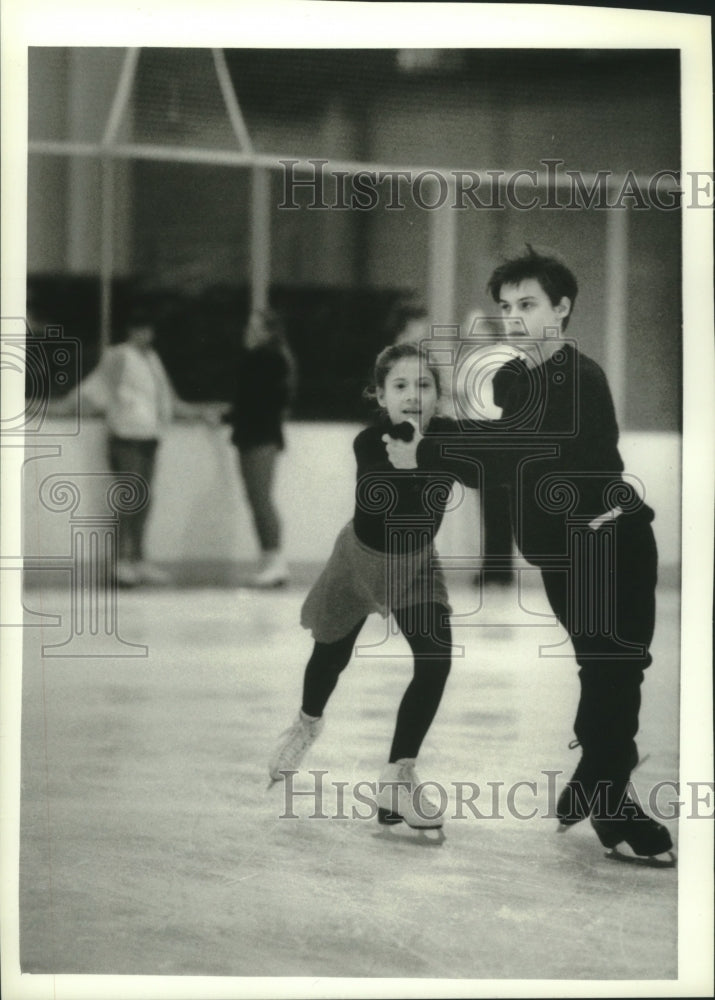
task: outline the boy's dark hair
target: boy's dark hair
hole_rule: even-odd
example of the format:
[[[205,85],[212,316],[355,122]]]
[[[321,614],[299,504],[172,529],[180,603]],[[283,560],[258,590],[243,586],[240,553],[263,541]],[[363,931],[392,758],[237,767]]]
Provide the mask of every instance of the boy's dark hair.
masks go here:
[[[494,270],[487,284],[487,291],[495,302],[499,303],[502,286],[507,285],[517,285],[525,280],[532,279],[537,280],[555,307],[564,296],[570,300],[571,310],[562,323],[565,330],[573,310],[578,292],[578,286],[575,276],[567,266],[556,257],[539,254],[530,244],[526,244],[527,252],[521,256],[506,260]]]

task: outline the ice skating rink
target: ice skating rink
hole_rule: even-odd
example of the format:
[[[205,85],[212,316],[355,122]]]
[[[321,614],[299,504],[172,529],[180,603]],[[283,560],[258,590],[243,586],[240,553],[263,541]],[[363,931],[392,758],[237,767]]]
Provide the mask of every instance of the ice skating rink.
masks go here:
[[[275,592],[203,588],[119,592],[117,623],[123,640],[147,645],[146,658],[58,658],[41,654],[61,629],[36,624],[24,630],[20,892],[20,952],[25,973],[237,977],[325,977],[462,980],[670,980],[678,975],[678,873],[610,862],[586,823],[560,835],[549,813],[549,771],[572,772],[579,751],[568,749],[578,690],[575,664],[566,645],[547,657],[543,648],[565,642],[565,635],[549,616],[541,589],[527,573],[522,587],[485,592],[483,606],[469,581],[452,572],[448,580],[455,610],[455,638],[465,653],[456,657],[444,701],[420,757],[419,777],[440,783],[449,797],[443,846],[421,847],[401,826],[385,833],[356,794],[356,782],[375,782],[388,752],[397,704],[412,669],[405,642],[371,618],[360,639],[362,648],[344,674],[326,713],[327,725],[294,784],[294,792],[313,792],[320,777],[323,797],[296,794],[289,802],[282,784],[267,790],[267,760],[277,735],[292,720],[299,703],[302,672],[312,642],[297,622],[309,578]],[[640,750],[645,760],[633,778],[644,805],[657,782],[678,780],[679,593],[663,588],[652,665],[644,683]],[[25,605],[36,612],[69,614],[69,595],[57,587],[27,591]],[[664,814],[676,794],[667,786],[656,800]],[[677,847],[678,821],[666,820]]]

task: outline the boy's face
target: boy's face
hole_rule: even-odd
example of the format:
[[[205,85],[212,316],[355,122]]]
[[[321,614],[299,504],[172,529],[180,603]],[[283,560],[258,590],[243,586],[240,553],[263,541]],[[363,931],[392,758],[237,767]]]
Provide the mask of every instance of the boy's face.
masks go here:
[[[503,285],[500,290],[498,307],[505,322],[507,336],[517,337],[526,335],[533,338],[544,339],[547,330],[562,329],[563,320],[570,314],[571,302],[566,296],[554,306],[537,279],[526,279],[516,285]]]

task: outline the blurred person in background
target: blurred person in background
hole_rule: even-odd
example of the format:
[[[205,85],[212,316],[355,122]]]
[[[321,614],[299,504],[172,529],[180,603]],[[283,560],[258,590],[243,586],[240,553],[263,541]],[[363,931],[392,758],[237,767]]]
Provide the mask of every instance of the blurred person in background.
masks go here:
[[[173,388],[165,368],[154,347],[155,331],[153,322],[147,313],[138,309],[130,317],[124,330],[124,339],[105,350],[99,364],[80,385],[78,396],[71,394],[52,408],[53,415],[62,416],[75,406],[77,397],[85,414],[104,414],[108,433],[107,449],[110,469],[120,477],[124,474],[139,475],[146,485],[147,499],[140,509],[120,514],[116,571],[116,583],[123,587],[133,587],[143,584],[167,584],[172,582],[169,573],[146,560],[144,548],[146,528],[151,507],[157,454],[161,441],[173,419],[204,419],[211,424],[216,424],[215,412],[211,407],[188,403],[180,399]]]
[[[418,304],[403,304],[396,309],[392,319],[392,334],[391,338],[394,343],[399,344],[408,342],[418,344],[431,336],[431,326],[427,309]]]
[[[238,355],[234,397],[231,407],[224,418],[232,427],[231,441],[237,449],[239,471],[250,507],[260,550],[260,564],[250,583],[257,588],[270,588],[284,586],[289,581],[289,569],[284,555],[282,521],[274,499],[274,485],[277,460],[285,445],[283,427],[289,403],[293,397],[297,380],[295,361],[288,344],[282,320],[272,310],[252,311],[246,326]]]

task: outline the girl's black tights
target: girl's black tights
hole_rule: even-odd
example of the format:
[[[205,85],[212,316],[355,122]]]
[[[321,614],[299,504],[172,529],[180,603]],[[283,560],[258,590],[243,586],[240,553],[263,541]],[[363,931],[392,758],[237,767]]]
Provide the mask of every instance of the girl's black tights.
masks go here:
[[[447,608],[438,604],[430,604],[412,608],[394,610],[393,614],[412,651],[414,659],[414,673],[400,703],[389,761],[416,757],[437,711],[451,666],[451,629]],[[313,717],[321,716],[342,672],[350,661],[355,643],[364,623],[364,618],[344,637],[333,643],[316,643],[305,670],[302,708],[305,713]]]

